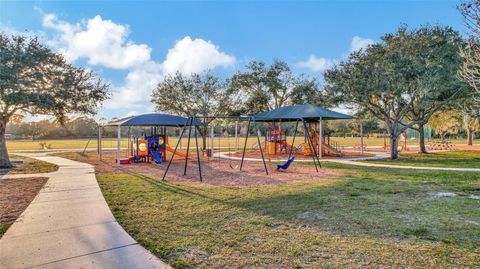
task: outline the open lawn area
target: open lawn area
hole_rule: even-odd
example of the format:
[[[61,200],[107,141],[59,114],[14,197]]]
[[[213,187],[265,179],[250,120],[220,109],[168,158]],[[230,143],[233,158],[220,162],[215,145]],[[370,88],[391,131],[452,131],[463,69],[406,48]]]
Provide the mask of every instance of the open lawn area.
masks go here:
[[[46,148],[51,149],[83,149],[88,145],[89,148],[97,148],[97,139],[95,138],[90,140],[88,139],[63,139],[41,140],[7,140],[7,148],[10,150],[42,150]],[[103,147],[111,148],[115,148],[117,145],[117,139],[103,139]],[[122,139],[122,147],[127,147],[127,139]]]
[[[375,163],[386,164],[402,165],[407,166],[420,166],[443,167],[468,168],[480,168],[480,151],[447,151],[443,152],[436,152],[425,154],[401,154],[399,160],[384,160],[366,161]]]
[[[10,154],[10,159],[21,159],[24,161],[21,163],[13,163],[13,168],[9,169],[0,169],[0,176],[7,174],[11,175],[12,174],[25,174],[46,173],[53,172],[58,170],[58,166],[54,164],[36,159]]]
[[[277,268],[295,267],[300,268],[376,268],[380,267],[427,268],[478,268],[480,261],[480,174],[475,172],[416,171],[358,167],[327,163],[326,167],[340,171],[333,178],[259,187],[222,187],[203,184],[177,184],[159,181],[141,174],[101,174],[97,175],[103,194],[116,218],[132,236],[161,259],[178,268],[215,268],[238,267]]]
[[[51,149],[84,149],[88,144],[88,148],[97,148],[97,139],[93,138],[89,143],[88,139],[68,139],[46,140],[11,140],[7,141],[7,146],[9,150],[42,150],[44,145]],[[340,146],[357,146],[361,144],[359,137],[331,137],[331,143],[336,142]],[[233,149],[236,147],[237,143],[234,137],[215,137],[214,147],[230,147]],[[364,144],[367,146],[383,146],[384,142],[383,138],[364,138]],[[103,138],[102,147],[107,148],[116,148],[117,144],[117,140],[113,138]],[[256,137],[250,137],[248,141],[247,147],[257,147]],[[175,136],[174,137],[169,138],[169,145],[173,148],[178,140]],[[450,140],[448,141],[454,144],[465,144],[466,140]],[[409,140],[408,145],[416,146],[419,143],[415,140]],[[303,138],[297,138],[295,144],[297,147],[300,143],[304,143]],[[238,138],[238,144],[240,148],[243,146],[244,138]],[[121,145],[126,148],[128,143],[126,138],[124,138]],[[294,137],[288,137],[288,142],[292,143]],[[185,149],[187,139],[185,137],[183,145]],[[480,140],[475,140],[474,144],[480,144]],[[209,145],[211,139],[207,139],[207,144]],[[194,139],[190,142],[193,143],[191,146],[195,145]],[[262,142],[264,139],[262,136]]]

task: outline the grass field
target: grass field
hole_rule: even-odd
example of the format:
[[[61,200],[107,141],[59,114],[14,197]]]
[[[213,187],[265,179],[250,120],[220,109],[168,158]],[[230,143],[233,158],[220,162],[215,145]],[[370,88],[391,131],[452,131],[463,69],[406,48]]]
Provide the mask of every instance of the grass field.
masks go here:
[[[56,140],[37,140],[33,141],[29,140],[11,140],[7,141],[7,146],[9,150],[43,150],[41,143],[45,143],[52,149],[84,149],[88,144],[88,148],[97,148],[97,140],[95,139],[90,140],[86,139],[60,139]],[[244,138],[239,138],[237,142],[234,137],[215,137],[214,146],[236,148],[237,143],[239,148],[243,147]],[[337,137],[331,137],[331,143],[335,142],[342,146],[351,146],[360,145],[360,138],[353,138],[349,137],[345,138]],[[364,138],[364,144],[368,146],[383,146],[383,138]],[[107,148],[117,148],[117,140],[113,138],[103,138],[102,147]],[[247,144],[248,147],[257,147],[257,142],[256,137],[250,137]],[[178,139],[171,136],[169,140],[170,147],[174,147]],[[466,140],[449,140],[455,144],[465,144]],[[303,137],[297,137],[295,143],[298,147],[299,143],[304,143]],[[127,147],[127,139],[122,139],[122,147]],[[417,145],[416,140],[412,140],[407,143],[413,145]],[[186,147],[187,144],[186,139],[182,142],[182,147]],[[293,137],[289,137],[287,141],[291,144],[293,141]],[[193,138],[190,145],[194,146],[196,144]],[[476,140],[474,144],[480,144],[480,140]],[[207,140],[207,145],[210,145],[210,139]],[[203,142],[199,141],[200,145]],[[262,136],[262,142],[264,139]]]
[[[450,151],[446,152],[437,152],[425,154],[401,154],[399,160],[384,160],[366,161],[375,163],[386,164],[402,165],[407,166],[421,166],[444,167],[469,168],[480,168],[480,151]]]
[[[133,237],[163,260],[178,268],[213,268],[236,267],[278,268],[343,268],[366,267],[439,268],[443,267],[464,268],[477,268],[480,264],[480,199],[474,199],[480,195],[480,174],[473,172],[456,173],[452,172],[418,171],[355,167],[335,164],[324,165],[338,170],[342,174],[329,180],[250,188],[229,188],[200,185],[180,185],[158,181],[142,175],[97,175],[104,195],[116,218]]]
[[[23,163],[14,163],[13,168],[9,169],[0,169],[0,175],[9,174],[25,174],[44,173],[53,172],[58,170],[58,166],[54,164],[36,159],[15,155],[10,154],[10,158],[17,158],[25,160]]]

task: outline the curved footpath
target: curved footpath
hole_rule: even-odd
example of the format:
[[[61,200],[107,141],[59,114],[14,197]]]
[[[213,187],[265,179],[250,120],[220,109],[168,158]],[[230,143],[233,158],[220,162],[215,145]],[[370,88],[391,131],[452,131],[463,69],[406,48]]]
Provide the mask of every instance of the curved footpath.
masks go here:
[[[27,156],[53,163],[59,166],[59,170],[53,173],[29,175],[30,176],[49,176],[48,181],[25,211],[0,239],[0,268],[171,268],[141,246],[125,232],[115,219],[104,198],[95,177],[94,167],[88,164],[51,156],[41,156],[29,154]],[[25,177],[26,175],[16,175],[4,177]]]
[[[371,167],[386,168],[403,169],[426,170],[449,171],[469,171],[467,172],[475,171],[480,172],[480,168],[463,168],[443,167],[421,166],[409,166],[385,164],[381,164],[368,162],[361,162],[359,161],[374,160],[378,160],[390,158],[388,154],[375,151],[376,155],[371,157],[347,158],[343,159],[339,158],[324,158],[320,161],[325,162],[332,162],[351,165],[360,166]],[[219,153],[215,153],[215,157],[219,157],[225,159],[237,160],[241,160],[241,157],[232,156],[228,156],[228,152],[221,152]],[[256,158],[247,158],[247,157],[243,160],[250,161],[262,161],[262,159]],[[312,162],[312,160],[295,160],[295,162]],[[285,160],[271,160],[274,161],[287,161]]]

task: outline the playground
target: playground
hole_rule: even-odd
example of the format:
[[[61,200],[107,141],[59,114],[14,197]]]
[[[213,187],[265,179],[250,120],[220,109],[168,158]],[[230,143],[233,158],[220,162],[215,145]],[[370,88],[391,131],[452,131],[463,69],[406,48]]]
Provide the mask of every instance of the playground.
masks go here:
[[[265,177],[282,180],[293,177],[305,180],[305,175],[325,174],[321,167],[320,158],[334,158],[371,157],[375,155],[364,152],[363,147],[359,152],[351,151],[342,151],[337,144],[330,143],[330,137],[324,137],[322,128],[325,120],[351,119],[351,116],[311,105],[285,107],[259,114],[252,117],[210,117],[206,116],[185,118],[168,114],[154,113],[128,117],[109,122],[104,128],[117,128],[117,147],[115,159],[115,168],[119,170],[121,166],[138,166],[138,164],[152,164],[165,167],[158,167],[155,174],[163,173],[162,179],[167,179],[169,171],[177,179],[182,167],[184,179],[191,179],[191,172],[197,175],[201,183],[206,175],[212,179],[228,182],[232,178],[247,182],[251,180],[257,184],[267,184],[271,181],[260,176],[262,168]],[[99,129],[98,146],[97,150],[100,162],[104,157],[102,142],[102,129]],[[311,161],[315,169],[312,173],[301,166],[291,169],[297,163]],[[124,141],[122,128],[127,128],[127,149],[121,148]],[[169,144],[169,134],[179,134],[174,146]],[[221,142],[222,138],[227,138],[228,146]],[[198,170],[193,172],[188,165]],[[230,144],[232,135],[234,144]],[[199,141],[200,132],[203,140]],[[254,161],[261,161],[261,166]],[[209,124],[204,123],[208,120]]]
[[[323,168],[320,161],[365,160],[374,160],[383,159],[390,148],[389,137],[386,132],[371,138],[359,137],[356,144],[351,138],[349,146],[341,145],[333,138],[323,132],[324,121],[350,119],[351,116],[311,105],[284,107],[255,115],[251,117],[233,116],[214,117],[202,116],[186,118],[174,115],[154,113],[126,117],[108,123],[99,129],[96,153],[83,151],[80,157],[66,154],[71,158],[89,162],[97,167],[97,174],[118,174],[127,173],[148,175],[156,179],[174,182],[203,183],[219,186],[256,186],[298,181],[306,181],[331,177],[336,171]],[[412,143],[412,130],[407,130],[400,136],[399,149],[403,154],[410,154],[418,151],[416,143]],[[103,148],[102,133],[104,128],[115,128],[117,132],[116,151],[111,148]],[[457,148],[456,143],[432,141],[427,145],[430,150],[450,151]],[[369,138],[375,142],[374,146],[368,146]],[[429,132],[426,138],[430,139]]]

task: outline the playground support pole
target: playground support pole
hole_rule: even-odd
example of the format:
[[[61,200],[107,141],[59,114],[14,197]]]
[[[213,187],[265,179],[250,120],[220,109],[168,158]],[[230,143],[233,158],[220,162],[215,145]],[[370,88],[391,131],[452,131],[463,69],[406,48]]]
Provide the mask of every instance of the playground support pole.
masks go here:
[[[363,122],[364,121],[360,120],[360,128],[361,144],[361,152],[362,156],[364,152],[364,145],[363,130]]]
[[[235,139],[236,151],[238,151],[238,121],[236,121],[235,124]]]
[[[251,119],[249,119],[247,125],[247,129],[246,136],[243,149],[241,162],[240,167],[240,171],[242,170],[244,161],[245,154],[246,150],[247,142],[248,140],[250,127]]]
[[[188,162],[189,154],[190,141],[191,137],[191,128],[193,124],[193,118],[190,122],[189,127],[188,139],[187,144],[187,148],[185,161],[184,170],[184,174],[182,175],[186,175],[187,166]]]
[[[177,151],[177,149],[183,136],[187,126],[189,119],[190,118],[188,118],[185,123],[183,128],[181,132],[178,140],[174,150],[168,164],[166,169],[162,178],[162,180],[164,180],[168,171],[170,167],[174,157]]]
[[[290,151],[289,156],[288,160],[289,158],[290,160],[294,147],[294,145],[297,132],[299,121],[297,118],[295,129],[294,131],[294,135]],[[286,137],[285,138],[286,140]]]
[[[211,148],[211,158],[215,157],[214,156],[214,126],[211,126],[211,146],[210,144]]]
[[[255,129],[257,132],[257,140],[261,155],[265,170],[266,174],[269,175],[268,169],[265,161],[263,151],[261,145],[260,138],[257,128],[255,120],[253,120],[254,131]]]
[[[322,117],[320,117],[319,122],[319,151],[318,155],[319,159],[322,159],[322,154],[323,138],[323,126]]]
[[[102,160],[102,127],[100,124],[98,127],[98,140],[97,144],[99,157],[99,160]]]
[[[130,149],[131,143],[130,144],[131,134],[131,127],[128,128],[128,132],[127,147],[127,156],[129,155],[131,151]]]
[[[387,143],[386,136],[386,132],[385,130],[383,134],[384,140],[384,150],[387,150]]]
[[[121,144],[121,125],[118,125],[117,130],[117,169],[120,165],[120,158],[121,152],[120,154]]]
[[[197,129],[198,128],[194,127],[194,132],[196,144],[196,152],[198,164],[199,174],[200,183],[201,182],[203,181],[201,167],[200,152],[199,154],[198,139]],[[195,118],[193,116],[192,123]]]

